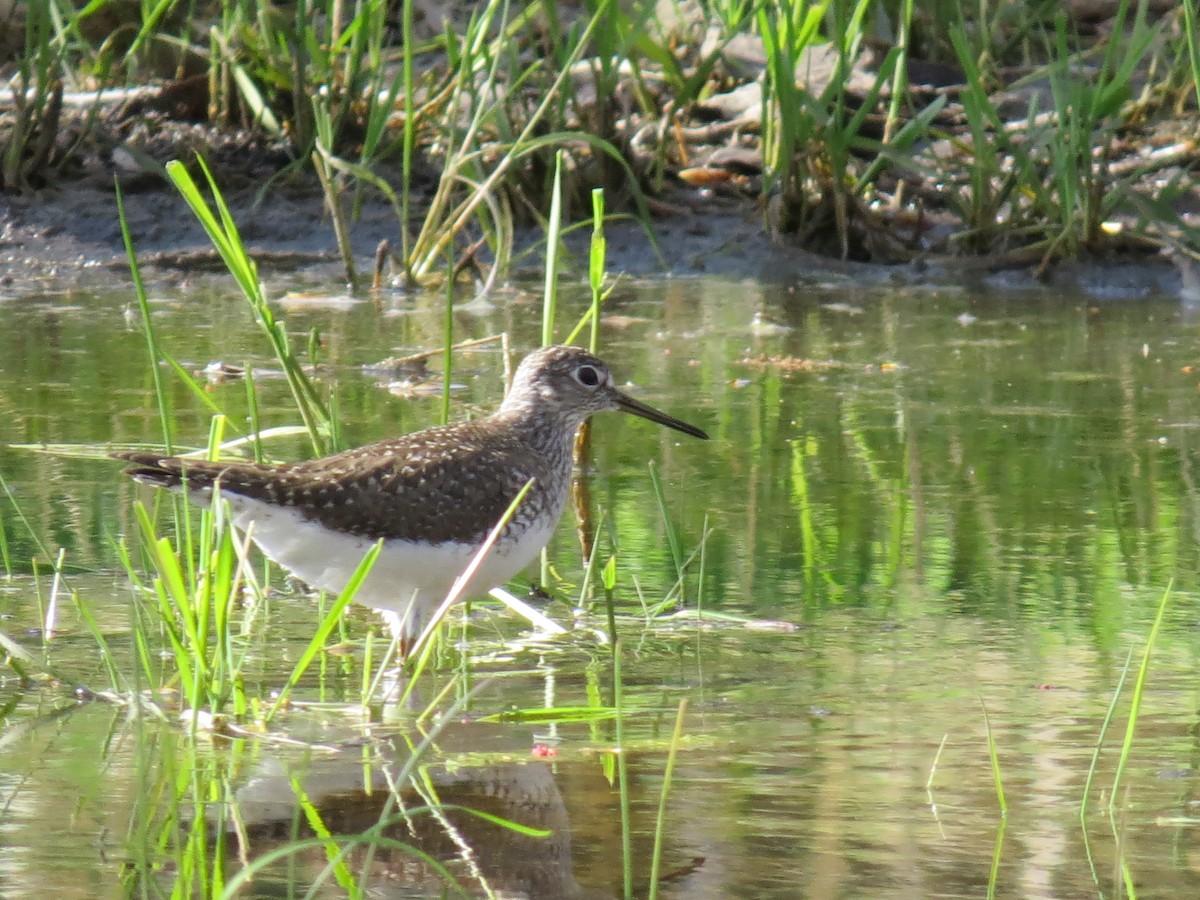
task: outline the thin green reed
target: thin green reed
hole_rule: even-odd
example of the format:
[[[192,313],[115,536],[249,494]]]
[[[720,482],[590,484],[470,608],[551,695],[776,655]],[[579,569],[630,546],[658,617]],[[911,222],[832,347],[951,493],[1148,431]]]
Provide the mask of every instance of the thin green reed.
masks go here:
[[[602,582],[604,587],[612,656],[612,681],[611,685],[615,718],[616,767],[621,825],[623,896],[626,900],[633,900],[633,862],[631,817],[626,748],[624,742],[623,680],[621,663],[622,645],[617,631],[615,613],[615,597],[616,571],[615,558],[611,556],[602,573]]]
[[[128,65],[134,63],[138,54],[146,44],[160,36],[160,26],[164,18],[175,4],[170,0],[143,0],[141,14],[142,23],[129,47],[124,54],[124,62]],[[80,16],[86,15],[107,4],[93,2],[80,12]]]
[[[563,152],[560,148],[555,155],[555,165],[549,219],[547,227],[542,326],[542,346],[548,346],[554,343],[554,330],[558,293],[558,282],[559,254],[562,218],[562,174]]]
[[[633,860],[631,812],[627,755],[622,744],[622,729],[623,713],[618,709],[616,720],[617,726],[617,757],[616,762],[621,828],[623,899],[630,900],[634,897],[633,886]],[[614,682],[619,683],[621,678],[619,656],[614,654]],[[614,650],[618,647],[614,641]]]
[[[326,641],[340,621],[343,612],[352,601],[362,583],[368,576],[382,548],[382,541],[377,541],[365,555],[348,582],[320,623],[309,643],[298,659],[284,687],[264,717],[264,722],[268,723],[288,701],[290,695],[312,662],[324,648]]]
[[[679,604],[686,603],[686,597],[684,591],[684,578],[686,566],[681,543],[675,528],[669,516],[665,494],[657,467],[652,460],[649,464],[651,484],[662,522],[675,571],[680,593]]]
[[[403,282],[406,287],[411,283],[411,252],[412,236],[409,223],[409,216],[411,201],[411,177],[414,151],[416,144],[416,109],[414,99],[414,76],[413,59],[414,51],[413,30],[414,26],[413,13],[414,0],[402,0],[402,37],[403,59],[402,67],[403,87],[403,105],[404,125],[402,139],[402,156],[401,213],[400,223],[401,235],[401,257],[403,268]]]
[[[161,682],[155,675],[161,668],[161,655],[152,650],[149,639],[151,624],[144,603],[134,601],[130,606],[134,644],[140,671],[146,685],[155,685]],[[130,555],[126,541],[116,541],[115,544],[118,557],[128,577],[133,596],[140,600],[150,595],[142,580],[139,569],[134,563]],[[102,653],[108,654],[106,642],[98,629],[93,629],[93,635]],[[135,680],[139,670],[135,666],[134,672]]]
[[[1169,583],[1161,598],[1153,624],[1149,633],[1134,683],[1125,733],[1110,791],[1108,809],[1111,816],[1115,812],[1119,791],[1136,733],[1147,678],[1151,659],[1172,591],[1173,583]]]
[[[4,517],[0,515],[0,562],[3,566],[6,578],[11,580],[12,576],[12,566],[6,530],[4,523]]]
[[[1001,769],[996,742],[986,707],[980,698],[984,719],[985,729],[995,791],[1001,814],[996,836],[991,867],[989,871],[987,894],[989,900],[995,896],[998,884],[1004,837],[1007,825],[1007,804],[1003,786]]]
[[[990,718],[981,697],[981,708],[983,713],[987,745],[993,777],[995,792],[1002,817],[1007,817],[1007,804],[1003,786],[1001,767],[994,733],[991,727]]]
[[[679,704],[663,776],[655,827],[653,848],[651,858],[650,882],[648,892],[648,900],[656,900],[658,894],[659,878],[663,841],[664,837],[667,801],[670,791],[678,748],[682,740],[683,726],[688,704],[687,698],[683,698]]]
[[[329,828],[325,823],[319,809],[311,800],[300,778],[293,774],[289,780],[295,798],[309,828],[323,844],[328,865],[325,872],[332,872],[333,878],[347,897],[360,898],[365,895],[362,885],[355,880]],[[325,879],[319,877],[318,884]]]
[[[605,203],[603,188],[597,188],[592,191],[593,213],[593,228],[589,258],[589,284],[591,296],[591,328],[589,348],[592,353],[599,353],[599,333],[600,309],[605,273],[607,244],[604,229]]]
[[[541,340],[542,346],[548,346],[554,343],[554,329],[557,309],[558,287],[558,263],[562,218],[562,175],[563,149],[556,150],[550,212],[546,230],[546,247]],[[541,583],[546,584],[550,582],[550,567],[548,549],[544,547],[539,555]]]
[[[276,318],[268,302],[255,265],[245,247],[236,224],[212,175],[202,159],[197,159],[212,196],[212,206],[207,202],[186,167],[179,161],[168,162],[166,169],[169,177],[206,232],[227,269],[237,282],[250,306],[255,320],[272,346],[275,356],[285,373],[285,377],[315,453],[322,456],[329,451],[330,436],[335,431],[328,410],[292,350],[284,323]]]
[[[443,380],[441,400],[440,421],[442,425],[448,423],[450,416],[450,397],[453,356],[453,318],[455,283],[453,272],[454,265],[452,248],[447,245],[446,252],[447,277],[445,281],[445,289],[446,293],[443,314],[443,345],[442,349],[443,365]]]
[[[1001,867],[1004,839],[1008,822],[1005,816],[998,822],[991,865],[989,871],[986,895],[987,900],[995,900]]]
[[[171,432],[172,420],[168,398],[162,382],[159,363],[161,359],[153,326],[147,296],[134,249],[123,202],[123,195],[118,181],[114,184],[119,224],[140,314],[150,362],[150,370],[163,438],[163,446],[167,456],[174,454]]]
[[[342,180],[340,174],[335,172],[333,163],[336,158],[333,150],[334,128],[329,109],[313,99],[313,123],[316,133],[310,160],[322,191],[348,284],[352,292],[357,292],[360,286],[346,213],[342,200]]]
[[[1182,9],[1185,27],[1184,29],[1192,78],[1192,86],[1196,94],[1197,104],[1200,105],[1200,31],[1200,18],[1197,14],[1198,0],[1182,0]]]
[[[1094,881],[1097,885],[1101,884],[1088,837],[1087,818],[1089,803],[1093,782],[1098,772],[1098,767],[1105,740],[1115,716],[1118,703],[1131,668],[1134,648],[1130,647],[1127,657],[1112,693],[1110,701],[1096,737],[1095,745],[1083,787],[1079,813],[1080,826],[1086,860]]]
[[[440,628],[443,619],[451,607],[464,598],[464,591],[470,580],[488,556],[534,484],[532,477],[523,486],[504,513],[492,528],[464,570],[455,581],[446,597],[434,612],[411,648],[409,655],[412,665],[407,685],[399,701],[401,707],[408,703],[411,694],[425,668],[429,664],[435,643],[434,637]]]
[[[7,498],[15,514],[43,559],[48,560],[53,559],[54,555],[50,553],[40,534],[34,527],[31,521],[17,501],[16,496],[0,471],[0,489]]]
[[[585,327],[590,326],[589,350],[593,353],[599,353],[599,332],[600,308],[609,291],[604,290],[606,270],[606,240],[604,230],[605,202],[603,188],[596,188],[592,190],[593,213],[593,227],[589,252],[589,269],[588,273],[591,301],[589,308],[563,342],[572,345]]]
[[[887,111],[882,141],[885,146],[890,144],[899,117],[901,103],[907,92],[907,73],[914,0],[901,0],[899,11],[896,46],[899,56],[892,75],[891,97]]]

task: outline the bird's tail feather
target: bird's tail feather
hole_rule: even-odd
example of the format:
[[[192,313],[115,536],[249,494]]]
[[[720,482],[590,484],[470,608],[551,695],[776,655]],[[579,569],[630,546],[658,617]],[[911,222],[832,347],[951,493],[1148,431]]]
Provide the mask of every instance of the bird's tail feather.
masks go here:
[[[183,460],[143,451],[124,451],[111,453],[110,457],[132,464],[123,471],[138,482],[166,489],[180,489],[186,480],[191,488],[207,488],[211,486],[218,473],[205,470],[203,463],[198,461],[196,465],[185,465]]]

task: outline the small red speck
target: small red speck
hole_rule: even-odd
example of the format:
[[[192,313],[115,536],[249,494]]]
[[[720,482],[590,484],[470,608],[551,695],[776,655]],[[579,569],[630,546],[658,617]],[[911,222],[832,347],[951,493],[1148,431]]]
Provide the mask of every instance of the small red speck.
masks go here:
[[[1055,690],[1059,689],[1059,686],[1048,684],[1040,684],[1035,686],[1036,690],[1048,691]]]
[[[557,757],[557,749],[543,744],[535,744],[532,748],[531,753],[534,758],[543,759],[551,759]]]

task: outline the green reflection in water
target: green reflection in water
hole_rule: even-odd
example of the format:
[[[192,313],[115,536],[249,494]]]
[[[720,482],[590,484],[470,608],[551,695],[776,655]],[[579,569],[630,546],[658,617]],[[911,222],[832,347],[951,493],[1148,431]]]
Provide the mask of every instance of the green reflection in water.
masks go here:
[[[1186,896],[1196,888],[1188,856],[1196,798],[1197,527],[1200,502],[1192,463],[1197,394],[1195,329],[1167,302],[1099,307],[1062,297],[998,298],[953,292],[801,286],[793,292],[746,284],[683,280],[648,286],[609,307],[606,357],[654,403],[708,429],[715,439],[700,448],[614,416],[597,426],[592,499],[620,553],[618,593],[629,613],[667,593],[676,577],[647,467],[652,460],[662,476],[667,512],[688,553],[698,546],[707,515],[703,608],[798,624],[796,632],[695,628],[684,622],[647,630],[627,618],[626,702],[644,712],[630,722],[636,851],[649,852],[665,738],[681,694],[691,706],[669,810],[664,870],[680,873],[668,896],[978,896],[985,889],[999,828],[979,701],[989,708],[1010,806],[997,883],[1001,897],[1093,894],[1075,815],[1098,727],[1127,649],[1143,639],[1163,587],[1173,577],[1176,590],[1152,671],[1119,840],[1140,896]],[[16,732],[61,701],[5,683],[0,690],[5,719],[2,844],[21,850],[5,873],[29,897],[67,870],[108,891],[119,876],[92,843],[106,808],[130,817],[147,802],[135,774],[147,761],[123,728],[93,710]],[[0,305],[0,414],[7,442],[136,442],[156,432],[141,339],[122,319],[123,296],[30,297]],[[128,631],[127,595],[110,541],[131,530],[132,491],[109,464],[0,448],[0,467],[49,548],[65,547],[74,582],[112,634]],[[336,393],[353,444],[432,423],[437,399],[394,399],[357,367],[389,355],[437,344],[440,299],[379,315],[368,303],[337,312],[309,306],[287,314],[292,332],[321,331],[323,383]],[[606,893],[620,884],[618,816],[598,758],[609,732],[583,725],[563,727],[554,781],[571,824],[573,880]],[[235,299],[201,287],[160,304],[159,340],[191,368],[213,361],[271,366]],[[281,598],[253,638],[263,645],[253,687],[266,694],[316,614],[310,597]],[[18,578],[0,587],[0,628],[18,637],[38,619],[28,564],[34,546],[6,505],[0,507]],[[606,652],[585,640],[541,657],[554,672],[556,704],[587,706]],[[489,409],[500,399],[501,364],[492,350],[460,358],[457,414]],[[462,337],[509,329],[522,347],[535,342],[536,301],[516,294],[485,315],[459,317]],[[538,704],[547,688],[539,677],[510,675],[473,705],[479,714]],[[85,635],[68,617],[54,663],[85,682],[102,672]],[[352,696],[361,678],[352,661],[338,660],[302,688],[329,702]],[[183,443],[203,443],[209,416],[181,387],[172,392]],[[284,385],[259,372],[264,425],[291,424]],[[551,556],[570,597],[583,569],[566,524]],[[1089,825],[1106,895],[1119,843],[1099,818]],[[538,660],[525,651],[475,664],[474,676],[530,670]],[[244,389],[236,382],[211,388],[235,426],[246,420]],[[488,617],[473,628],[479,642],[519,631],[509,619]],[[760,309],[791,329],[763,338],[749,324]],[[923,788],[940,741],[949,735],[930,796]],[[305,452],[299,440],[270,446],[282,458]],[[95,772],[111,773],[108,794],[95,788]],[[1110,779],[1113,755],[1104,755],[1098,784]],[[372,623],[356,612],[352,637]]]

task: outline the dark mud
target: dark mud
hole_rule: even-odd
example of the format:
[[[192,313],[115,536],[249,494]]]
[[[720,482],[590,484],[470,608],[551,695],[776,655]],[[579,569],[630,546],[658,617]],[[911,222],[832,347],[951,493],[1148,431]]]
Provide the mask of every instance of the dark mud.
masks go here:
[[[1200,304],[1200,287],[1188,261],[1162,255],[1088,260],[1055,266],[1043,280],[1034,276],[1034,263],[1025,266],[979,258],[934,259],[895,266],[837,261],[806,252],[772,239],[752,203],[686,188],[655,209],[670,211],[652,218],[653,242],[640,222],[625,219],[608,225],[609,270],[640,277],[710,275],[775,283],[809,283],[833,277],[873,284],[884,282],[944,284],[987,290],[1083,294],[1100,302],[1166,295],[1179,297],[1184,304]],[[116,286],[130,281],[118,220],[114,189],[75,183],[19,196],[0,196],[0,297],[80,286]],[[315,186],[283,185],[257,200],[255,187],[234,188],[226,196],[246,243],[263,271],[302,272],[306,279],[341,284],[345,279],[330,220]],[[171,281],[221,272],[221,265],[203,231],[174,189],[140,179],[123,188],[126,213],[140,263],[151,273]],[[352,243],[362,271],[368,271],[379,241],[398,243],[399,225],[390,204],[367,199],[352,227]],[[587,234],[580,232],[570,240],[576,272],[586,271]],[[540,253],[534,252],[512,270],[514,278],[539,275]],[[524,237],[526,247],[537,242],[538,236],[531,231]]]
[[[23,192],[0,193],[0,299],[33,291],[128,284],[129,272],[119,224],[115,183],[120,182],[129,227],[140,264],[151,274],[176,282],[224,271],[208,238],[161,168],[171,159],[191,160],[201,152],[219,184],[247,245],[264,273],[297,272],[315,283],[342,284],[346,279],[327,208],[311,169],[288,170],[293,159],[283,143],[246,130],[225,130],[177,120],[171,112],[155,109],[136,90],[103,119],[84,128],[85,116],[78,109],[63,132],[84,139],[85,148],[47,185]],[[956,256],[929,254],[898,264],[847,262],[809,252],[773,232],[758,197],[733,183],[694,187],[674,179],[650,203],[649,223],[632,214],[613,217],[606,226],[609,271],[639,277],[706,275],[771,283],[812,283],[828,279],[960,286],[983,290],[1083,293],[1099,302],[1167,295],[1200,305],[1200,283],[1187,259],[1138,250],[1055,265],[1039,273],[1040,255]],[[401,245],[396,209],[378,193],[364,192],[349,233],[360,273],[369,273],[380,241]],[[540,277],[542,229],[530,228],[520,235],[512,277]],[[578,229],[565,238],[572,255],[565,263],[567,272],[586,278],[588,229]],[[414,173],[415,214],[410,230],[418,230],[422,196],[433,196],[438,174],[423,163]],[[395,185],[400,174],[380,173]],[[159,103],[166,91],[150,95]]]

